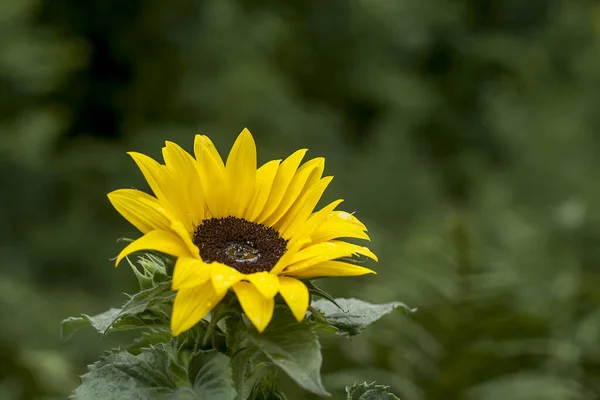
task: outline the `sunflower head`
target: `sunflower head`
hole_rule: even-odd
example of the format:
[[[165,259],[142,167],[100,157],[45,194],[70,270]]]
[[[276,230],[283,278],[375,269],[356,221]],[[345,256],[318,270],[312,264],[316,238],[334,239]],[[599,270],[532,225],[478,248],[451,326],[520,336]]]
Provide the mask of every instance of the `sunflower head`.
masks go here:
[[[303,320],[309,305],[309,292],[302,280],[327,276],[352,276],[375,273],[370,269],[350,263],[352,256],[364,256],[378,260],[368,248],[340,240],[346,238],[369,239],[366,228],[354,215],[335,209],[343,200],[337,200],[315,212],[316,205],[333,177],[323,177],[324,158],[315,158],[300,164],[307,150],[298,150],[284,160],[269,161],[257,169],[255,143],[249,131],[245,128],[235,142],[225,163],[208,137],[196,134],[193,156],[174,143],[168,141],[163,149],[164,165],[140,153],[129,153],[140,169],[155,196],[133,189],[121,189],[108,194],[109,199],[118,212],[142,232],[143,236],[128,245],[117,257],[117,264],[130,253],[143,250],[154,250],[176,257],[171,286],[177,291],[171,319],[171,330],[177,335],[191,328],[208,314],[230,290],[234,292],[244,312],[259,332],[263,332],[273,316],[275,295],[280,294],[298,321]]]

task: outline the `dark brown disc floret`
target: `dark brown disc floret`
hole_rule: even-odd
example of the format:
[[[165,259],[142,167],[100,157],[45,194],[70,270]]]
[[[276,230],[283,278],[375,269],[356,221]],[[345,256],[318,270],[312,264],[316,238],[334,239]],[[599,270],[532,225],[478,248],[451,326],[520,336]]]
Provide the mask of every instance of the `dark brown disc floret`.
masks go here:
[[[200,255],[205,262],[217,261],[230,266],[242,273],[247,274],[271,270],[287,249],[287,240],[283,239],[275,229],[240,218],[229,216],[231,217],[205,219],[194,231],[193,242],[200,250]]]

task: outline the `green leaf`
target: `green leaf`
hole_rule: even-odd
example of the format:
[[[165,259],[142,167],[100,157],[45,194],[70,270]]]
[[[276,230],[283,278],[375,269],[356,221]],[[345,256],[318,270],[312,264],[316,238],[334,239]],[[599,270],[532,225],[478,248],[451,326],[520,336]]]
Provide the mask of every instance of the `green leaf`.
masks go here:
[[[393,394],[389,392],[389,386],[380,385],[376,385],[375,382],[368,384],[366,382],[359,384],[356,383],[350,387],[346,387],[347,396],[346,400],[401,400]]]
[[[108,355],[89,367],[89,372],[82,377],[82,383],[70,397],[74,400],[101,400],[157,399],[224,400],[234,400],[236,393],[233,387],[229,358],[215,350],[195,353],[189,360],[189,365],[181,360],[176,348],[173,344],[162,343],[143,350],[138,356],[125,351],[115,352]]]
[[[313,302],[311,306],[323,313],[327,322],[336,328],[338,334],[351,336],[358,334],[369,325],[395,309],[400,307],[409,312],[413,312],[417,309],[412,309],[400,302],[394,302],[383,304],[373,304],[352,298],[348,299],[339,297],[336,301],[342,309],[342,311],[326,300],[318,300]]]
[[[70,317],[62,321],[62,328],[61,335],[63,339],[67,339],[76,331],[84,327],[91,326],[101,333],[105,332],[113,323],[120,313],[122,309],[112,308],[105,312],[94,316],[90,316],[83,313],[81,317]]]
[[[276,309],[272,322],[262,335],[252,328],[247,333],[247,341],[257,348],[269,360],[284,371],[301,387],[318,395],[325,396],[329,395],[322,385],[320,373],[322,361],[321,349],[313,325],[307,322],[299,323],[295,320],[288,310],[282,309]]]
[[[153,327],[168,327],[169,313],[168,311],[171,306],[175,293],[170,289],[170,282],[164,282],[145,290],[137,293],[130,298],[121,309],[113,308],[103,313],[93,316],[84,314],[80,317],[71,317],[62,321],[62,337],[65,339],[69,338],[74,332],[84,327],[91,326],[96,329],[99,333],[104,334],[110,332]]]
[[[168,364],[168,355],[163,349],[151,348],[136,356],[124,351],[109,354],[93,365],[89,366],[89,372],[82,376],[82,384],[75,390],[70,398],[74,400],[112,400],[135,399],[167,399],[174,392],[175,384],[169,372],[163,368]]]
[[[236,399],[236,390],[234,389],[229,357],[215,350],[208,351],[200,351],[194,354],[190,360],[189,367],[189,375],[190,381],[195,392],[199,394],[199,399],[232,400]]]
[[[163,282],[149,289],[139,292],[132,296],[128,302],[122,307],[120,316],[129,315],[136,315],[141,313],[146,310],[153,308],[160,309],[160,307],[156,308],[155,307],[171,303],[175,295],[170,286],[170,282]]]
[[[148,331],[142,332],[141,336],[135,339],[132,344],[127,347],[127,351],[135,355],[139,354],[146,348],[148,348],[153,345],[157,345],[160,343],[165,343],[169,342],[172,338],[171,332],[168,328],[164,329],[156,329],[152,328]]]

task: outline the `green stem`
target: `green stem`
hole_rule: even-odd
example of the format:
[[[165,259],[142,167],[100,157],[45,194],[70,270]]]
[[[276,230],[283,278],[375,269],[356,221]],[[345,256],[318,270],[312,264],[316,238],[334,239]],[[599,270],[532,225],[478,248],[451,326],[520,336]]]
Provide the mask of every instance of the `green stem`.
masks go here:
[[[202,342],[202,348],[206,347],[210,338],[213,334],[216,326],[219,321],[224,318],[235,313],[235,312],[222,304],[220,304],[214,309],[213,314],[205,333]]]
[[[221,315],[219,314],[219,310],[215,310],[212,316],[203,338],[201,347],[204,348],[207,346],[209,338],[213,336],[212,335],[216,326],[217,322],[221,319]]]

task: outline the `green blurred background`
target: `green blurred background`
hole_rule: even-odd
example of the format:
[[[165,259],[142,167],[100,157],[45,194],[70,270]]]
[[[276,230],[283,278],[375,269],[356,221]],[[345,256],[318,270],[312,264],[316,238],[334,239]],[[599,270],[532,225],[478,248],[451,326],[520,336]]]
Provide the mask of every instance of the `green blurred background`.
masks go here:
[[[402,400],[451,399],[488,400],[600,399],[600,68],[600,2],[588,0],[332,0],[328,1],[186,0],[2,0],[0,8],[0,399],[63,399],[78,384],[78,377],[103,351],[122,342],[123,337],[100,337],[89,330],[64,343],[59,336],[61,318],[82,313],[98,313],[125,300],[123,293],[136,290],[136,281],[127,266],[116,270],[110,260],[122,246],[116,238],[138,235],[111,207],[105,194],[119,187],[147,187],[126,151],[135,150],[157,157],[165,140],[172,140],[191,150],[194,132],[211,135],[224,155],[243,126],[256,135],[260,161],[283,157],[302,146],[327,159],[326,173],[336,175],[326,199],[345,198],[344,209],[354,211],[370,228],[373,250],[380,256],[379,275],[322,282],[334,295],[359,297],[373,302],[403,301],[420,311],[408,317],[397,311],[351,340],[323,337],[325,385],[338,397],[354,380],[387,383]],[[314,398],[293,389],[291,399]]]

